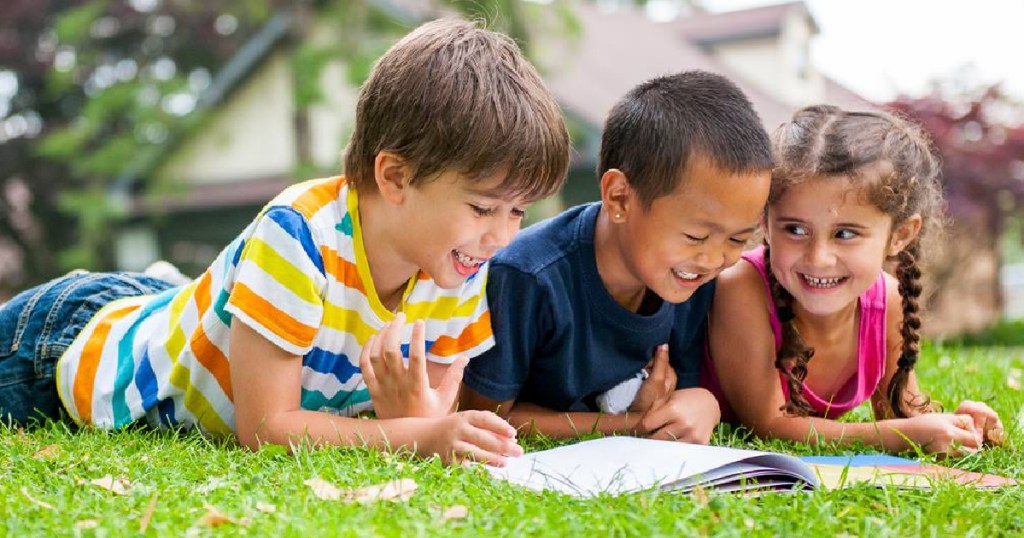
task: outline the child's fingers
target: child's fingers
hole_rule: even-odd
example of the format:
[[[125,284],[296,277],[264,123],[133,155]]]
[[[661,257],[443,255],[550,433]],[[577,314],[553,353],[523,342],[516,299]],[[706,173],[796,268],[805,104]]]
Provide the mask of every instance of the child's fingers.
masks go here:
[[[429,386],[429,382],[427,372],[425,354],[425,323],[421,320],[417,320],[413,325],[410,339],[409,350],[409,367],[413,381],[416,386]]]
[[[406,368],[403,359],[403,355],[401,349],[401,334],[405,325],[405,315],[399,312],[396,316],[382,332],[382,340],[384,340],[383,353],[389,371],[399,374],[404,372]]]
[[[370,350],[369,360],[376,375],[386,375],[390,373],[383,354],[384,337],[390,325],[385,325],[379,333],[375,335],[366,343]]]
[[[505,438],[512,439],[514,443],[517,432],[507,421],[494,413],[489,411],[464,411],[469,422],[473,427],[491,432]]]
[[[378,387],[373,365],[370,359],[372,347],[377,335],[371,335],[360,352],[359,363],[364,382],[371,393],[375,393]]]
[[[449,408],[453,407],[458,395],[465,368],[470,359],[464,356],[459,356],[446,370],[437,390],[443,401],[449,403]],[[425,374],[425,365],[424,367],[424,376]]]

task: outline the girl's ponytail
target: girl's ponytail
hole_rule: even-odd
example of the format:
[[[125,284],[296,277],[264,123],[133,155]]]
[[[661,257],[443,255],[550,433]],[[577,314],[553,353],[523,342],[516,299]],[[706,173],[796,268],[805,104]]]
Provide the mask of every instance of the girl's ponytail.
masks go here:
[[[930,407],[928,399],[921,403],[905,400],[904,396],[910,374],[918,361],[920,350],[920,338],[919,331],[921,324],[919,313],[919,299],[922,289],[920,281],[921,273],[918,263],[918,257],[920,253],[920,242],[915,240],[898,254],[896,274],[899,284],[899,292],[902,298],[903,318],[901,326],[902,348],[897,364],[898,368],[891,380],[887,389],[888,399],[894,416],[898,418],[909,417],[909,408],[913,406]]]
[[[792,307],[792,297],[773,275],[770,260],[770,247],[766,245],[764,249],[765,268],[773,300],[781,327],[781,346],[775,361],[775,366],[786,378],[789,391],[789,397],[781,409],[789,415],[804,416],[812,414],[813,410],[803,395],[803,383],[807,375],[807,364],[814,353],[814,349],[807,345],[794,323],[795,316]]]

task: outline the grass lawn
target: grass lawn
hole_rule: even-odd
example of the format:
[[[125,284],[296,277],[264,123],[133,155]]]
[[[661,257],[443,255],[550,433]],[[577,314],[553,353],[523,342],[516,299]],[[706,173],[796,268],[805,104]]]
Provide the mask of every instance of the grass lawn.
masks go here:
[[[66,426],[52,425],[22,431],[0,428],[0,536],[138,536],[205,536],[209,535],[298,536],[621,536],[690,536],[695,535],[752,536],[995,536],[1024,534],[1024,492],[1019,488],[980,492],[940,481],[930,492],[861,486],[840,490],[746,498],[728,494],[689,496],[654,492],[581,500],[550,493],[535,493],[490,480],[482,469],[442,467],[436,460],[423,460],[356,449],[301,450],[293,456],[276,447],[253,454],[224,440],[210,440],[195,434],[139,430],[105,433],[92,431],[70,432]],[[917,369],[923,386],[949,409],[965,398],[985,400],[999,412],[1009,432],[1006,445],[943,465],[1024,479],[1024,459],[1016,447],[1024,446],[1021,423],[1024,348],[929,346]],[[413,479],[419,486],[408,501],[356,504],[320,499],[305,481],[318,477],[344,491],[401,478]],[[843,454],[850,450],[806,447],[801,444],[757,441],[721,426],[713,443],[802,454]],[[127,480],[120,495],[92,482],[102,478]],[[537,438],[524,440],[527,449],[546,448],[552,443]],[[862,407],[854,414],[863,419],[869,412]]]

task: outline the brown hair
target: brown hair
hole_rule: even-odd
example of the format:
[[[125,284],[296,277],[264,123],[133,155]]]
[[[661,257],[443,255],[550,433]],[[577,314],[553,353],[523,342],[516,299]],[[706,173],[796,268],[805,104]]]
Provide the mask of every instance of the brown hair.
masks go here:
[[[913,402],[904,397],[909,375],[918,360],[921,322],[918,313],[921,290],[919,265],[923,241],[928,234],[941,226],[943,203],[939,179],[940,167],[929,140],[917,126],[894,115],[878,111],[850,112],[831,106],[819,105],[801,109],[774,133],[773,142],[776,160],[768,203],[770,208],[790,186],[811,178],[834,178],[849,181],[865,195],[867,200],[892,219],[894,227],[916,214],[922,218],[922,228],[917,237],[896,256],[896,274],[903,306],[902,351],[897,370],[886,389],[891,412],[897,417],[908,417],[908,407],[929,408],[929,401]],[[807,373],[807,363],[815,351],[806,344],[793,322],[792,298],[771,272],[770,249],[766,247],[765,257],[771,292],[782,326],[782,341],[775,365],[786,376],[791,396],[783,409],[790,414],[807,415],[812,410],[803,395],[802,385]]]
[[[561,110],[534,68],[525,60],[515,43],[509,38],[458,19],[441,19],[421,25],[394,45],[378,60],[359,94],[354,131],[344,154],[345,176],[358,189],[374,189],[374,162],[379,151],[393,151],[409,162],[414,171],[413,183],[434,178],[448,168],[475,180],[504,173],[504,181],[493,194],[502,197],[524,196],[529,202],[558,192],[565,178],[569,160],[569,141]]]

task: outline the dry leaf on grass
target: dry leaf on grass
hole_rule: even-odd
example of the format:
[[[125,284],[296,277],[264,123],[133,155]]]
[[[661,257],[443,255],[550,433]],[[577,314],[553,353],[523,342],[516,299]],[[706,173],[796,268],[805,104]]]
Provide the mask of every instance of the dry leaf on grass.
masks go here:
[[[367,503],[386,500],[396,502],[406,501],[411,497],[418,486],[414,480],[410,479],[400,479],[381,484],[374,485],[345,492],[344,497],[348,502]]]
[[[468,515],[468,507],[461,505],[453,505],[453,506],[446,508],[441,515],[441,523],[454,519],[465,519]]]
[[[1009,388],[1013,390],[1021,390],[1022,371],[1016,368],[1012,368],[1008,371],[1006,383]]]
[[[206,511],[197,521],[197,525],[211,528],[218,527],[225,524],[234,524],[243,526],[247,526],[250,522],[248,518],[235,519],[221,512],[215,507],[209,504],[203,504]]]
[[[101,478],[91,480],[90,483],[96,486],[107,490],[118,495],[127,495],[130,493],[132,486],[128,480],[122,477],[116,478],[112,478],[109,474]]]
[[[318,478],[314,478],[303,481],[303,483],[311,488],[317,497],[324,500],[336,500],[340,498],[342,494],[333,484]]]
[[[259,511],[266,513],[272,513],[276,512],[276,506],[274,505],[262,502],[256,502],[255,508]]]
[[[43,501],[36,499],[30,495],[25,487],[21,487],[20,491],[28,500],[34,504],[43,508],[52,510],[53,506]]]
[[[158,492],[154,492],[140,521],[140,526],[139,533],[144,534],[154,513],[158,498]]]
[[[408,500],[417,487],[416,481],[409,479],[402,479],[342,492],[330,483],[318,478],[313,478],[302,482],[313,490],[314,495],[323,500],[335,500],[342,499],[348,502],[366,503],[386,500],[396,502]]]
[[[60,455],[60,447],[54,443],[40,448],[33,454],[32,458],[39,459],[52,460]]]

